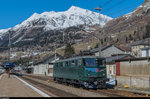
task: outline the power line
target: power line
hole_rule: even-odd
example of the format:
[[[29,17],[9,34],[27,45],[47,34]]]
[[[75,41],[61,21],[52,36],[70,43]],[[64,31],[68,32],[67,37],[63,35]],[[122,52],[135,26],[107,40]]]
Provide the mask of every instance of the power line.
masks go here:
[[[121,0],[120,2],[116,3],[116,4],[111,6],[111,7],[107,9],[102,11],[103,13],[112,9],[113,8],[114,8],[124,2],[126,0]]]
[[[113,14],[114,15],[118,14],[118,12],[130,9],[130,8],[139,4],[141,4],[141,2],[134,4],[122,9],[118,11],[113,13],[109,13],[109,14]],[[107,12],[106,11],[106,13],[107,13]]]
[[[111,0],[108,1],[104,4],[100,7],[103,7],[107,5],[111,2],[113,1]]]

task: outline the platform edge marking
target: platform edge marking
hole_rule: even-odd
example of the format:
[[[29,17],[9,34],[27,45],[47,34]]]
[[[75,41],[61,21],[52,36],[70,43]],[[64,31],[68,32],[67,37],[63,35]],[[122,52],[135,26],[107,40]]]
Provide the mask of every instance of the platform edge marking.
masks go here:
[[[25,81],[16,76],[15,77],[26,85],[38,93],[44,97],[53,97],[49,95],[40,90],[35,87],[31,85]]]

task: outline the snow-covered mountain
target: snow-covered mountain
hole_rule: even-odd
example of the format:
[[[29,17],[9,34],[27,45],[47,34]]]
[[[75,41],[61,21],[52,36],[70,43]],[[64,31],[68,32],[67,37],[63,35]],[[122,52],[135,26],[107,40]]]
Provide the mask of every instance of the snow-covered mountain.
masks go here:
[[[7,32],[12,28],[7,28],[9,29],[4,29],[0,30],[0,39],[2,39],[2,38],[5,34]]]
[[[49,12],[45,12],[41,14],[34,13],[32,16],[20,24],[14,27],[14,28],[12,29],[17,30],[21,28],[27,28],[37,26],[44,26],[44,29],[47,30],[58,29],[65,28],[78,25],[85,24],[92,25],[99,24],[99,14],[95,12],[94,12],[84,9],[78,7],[72,6],[71,8],[64,12],[58,12],[58,13],[53,11]],[[101,22],[101,26],[102,26],[108,21],[112,19],[112,18],[109,17],[101,14],[100,16]]]
[[[23,23],[17,25],[10,30],[12,30],[16,32],[18,32],[22,30],[23,29],[35,28],[42,27],[44,31],[46,31],[56,29],[60,29],[69,27],[74,26],[85,24],[92,25],[99,24],[99,14],[95,12],[94,12],[84,9],[78,7],[72,6],[71,8],[66,11],[62,12],[56,12],[52,11],[48,12],[45,12],[41,14],[35,13],[30,17],[26,20],[22,22]],[[101,22],[101,26],[102,26],[107,22],[113,18],[111,18],[109,17],[101,14],[100,17]],[[3,34],[9,30],[11,29],[6,29],[4,30],[0,30],[0,37],[2,37],[2,33]],[[18,35],[21,33],[16,33],[16,35]]]

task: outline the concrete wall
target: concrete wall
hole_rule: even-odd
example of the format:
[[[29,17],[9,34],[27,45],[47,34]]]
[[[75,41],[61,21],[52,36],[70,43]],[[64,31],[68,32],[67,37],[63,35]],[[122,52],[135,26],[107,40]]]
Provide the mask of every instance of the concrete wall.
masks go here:
[[[127,85],[132,88],[150,88],[150,79],[147,77],[138,77],[124,76],[118,76],[116,77],[118,84],[118,86],[122,86],[123,87],[125,85]]]
[[[150,62],[147,60],[136,60],[138,61],[134,61],[128,62],[130,61],[120,62],[120,75],[123,76],[133,76],[146,77],[150,77]]]

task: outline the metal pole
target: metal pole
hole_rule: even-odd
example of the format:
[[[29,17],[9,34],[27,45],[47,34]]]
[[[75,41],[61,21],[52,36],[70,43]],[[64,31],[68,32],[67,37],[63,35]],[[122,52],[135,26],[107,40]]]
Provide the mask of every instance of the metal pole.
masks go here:
[[[64,35],[65,29],[63,32],[63,43],[64,41]]]
[[[101,31],[99,29],[99,56],[101,56]],[[94,9],[99,11],[99,27],[100,25],[100,11],[103,9],[99,7]]]
[[[9,48],[9,52],[8,61],[10,61],[11,48],[11,44],[10,35],[10,31],[9,34],[9,42],[8,46]]]
[[[56,41],[55,43],[55,63],[56,61]],[[54,31],[54,36],[55,34],[55,29]]]

